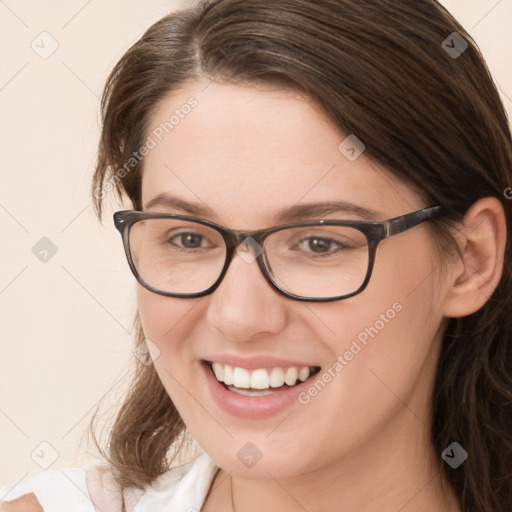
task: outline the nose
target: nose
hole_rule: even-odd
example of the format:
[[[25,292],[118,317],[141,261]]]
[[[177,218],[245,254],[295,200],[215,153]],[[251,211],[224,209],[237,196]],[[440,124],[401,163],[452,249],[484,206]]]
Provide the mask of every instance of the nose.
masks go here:
[[[267,282],[260,269],[256,260],[252,258],[242,257],[240,253],[236,252],[222,281],[218,287],[210,296],[206,317],[210,326],[224,337],[236,341],[244,341],[278,333],[284,329],[287,321],[287,313],[286,302],[291,300],[281,295]]]

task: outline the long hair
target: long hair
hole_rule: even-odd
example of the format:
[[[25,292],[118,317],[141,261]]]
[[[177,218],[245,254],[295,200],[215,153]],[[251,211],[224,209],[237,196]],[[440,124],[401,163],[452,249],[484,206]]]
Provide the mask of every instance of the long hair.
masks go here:
[[[382,0],[210,0],[174,12],[157,22],[124,54],[107,79],[102,100],[102,131],[92,191],[96,211],[101,221],[105,197],[127,197],[136,209],[141,209],[141,171],[145,161],[131,158],[145,143],[149,130],[148,121],[158,102],[177,89],[202,78],[241,84],[263,82],[302,92],[322,106],[326,114],[345,134],[353,133],[366,144],[365,154],[408,184],[429,203],[443,205],[446,216],[432,223],[437,235],[447,240],[449,227],[461,221],[469,207],[480,198],[492,196],[501,199],[508,220],[512,219],[512,202],[503,195],[512,184],[512,142],[506,113],[481,53],[469,35],[436,0]],[[444,480],[453,488],[464,512],[511,509],[512,493],[512,222],[508,222],[505,266],[501,280],[490,300],[477,312],[462,318],[448,319],[438,363],[432,403],[431,439],[439,455],[454,441],[462,445],[470,456],[456,471],[442,464]],[[174,456],[168,454],[186,428],[152,366],[138,363],[136,376],[114,422],[106,455],[122,486],[145,486],[167,470]],[[144,336],[139,328],[135,344],[141,344]]]

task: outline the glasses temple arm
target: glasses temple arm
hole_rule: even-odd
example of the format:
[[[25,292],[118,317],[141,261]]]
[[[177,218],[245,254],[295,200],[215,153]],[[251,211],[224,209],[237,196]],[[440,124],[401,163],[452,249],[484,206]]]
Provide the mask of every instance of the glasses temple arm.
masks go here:
[[[384,223],[386,238],[403,232],[423,222],[436,216],[442,208],[441,206],[430,206],[417,211],[390,219]]]

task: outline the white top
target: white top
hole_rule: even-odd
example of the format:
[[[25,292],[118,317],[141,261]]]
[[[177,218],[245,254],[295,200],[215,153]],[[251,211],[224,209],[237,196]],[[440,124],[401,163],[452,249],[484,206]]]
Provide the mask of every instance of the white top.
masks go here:
[[[219,469],[206,453],[183,465],[178,466],[166,472],[143,490],[133,489],[125,490],[122,495],[111,474],[105,466],[94,466],[85,471],[82,467],[48,470],[31,477],[19,480],[0,487],[0,503],[14,500],[28,493],[34,493],[45,512],[94,512],[100,510],[111,512],[123,512],[123,500],[126,512],[199,512],[204,502],[214,476]]]

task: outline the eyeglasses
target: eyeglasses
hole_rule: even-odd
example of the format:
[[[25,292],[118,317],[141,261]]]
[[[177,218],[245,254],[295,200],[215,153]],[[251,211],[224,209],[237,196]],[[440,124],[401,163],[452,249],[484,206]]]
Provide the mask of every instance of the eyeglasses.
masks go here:
[[[139,283],[152,292],[169,297],[194,298],[211,294],[220,284],[237,252],[248,264],[256,261],[268,283],[284,296],[296,300],[314,302],[335,301],[351,297],[363,291],[370,280],[378,244],[385,239],[408,230],[437,215],[442,206],[430,206],[425,208],[381,222],[368,222],[332,220],[322,220],[288,224],[255,231],[230,230],[203,219],[181,215],[128,210],[114,213],[114,222],[121,235],[129,265]]]

